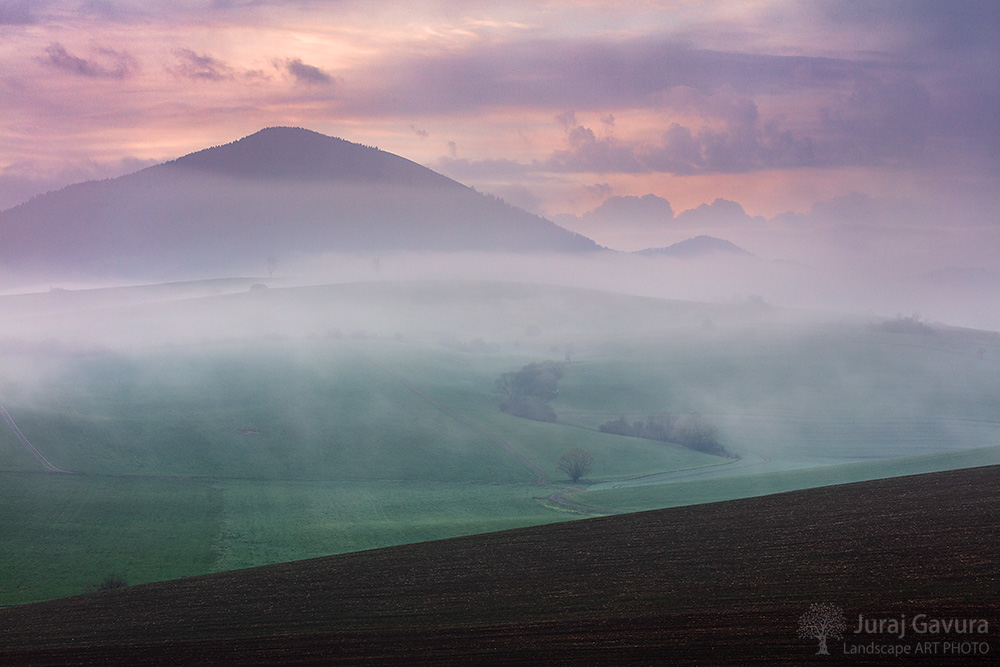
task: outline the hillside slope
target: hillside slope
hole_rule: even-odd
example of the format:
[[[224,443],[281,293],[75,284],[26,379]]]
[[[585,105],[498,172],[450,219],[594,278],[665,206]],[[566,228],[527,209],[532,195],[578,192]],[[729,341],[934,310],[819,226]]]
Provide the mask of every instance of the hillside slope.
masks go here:
[[[981,619],[996,633],[1000,548],[995,539],[1000,468],[995,466],[809,490],[752,499],[580,521],[310,560],[136,587],[0,610],[0,661],[4,664],[347,664],[468,664],[473,662],[555,664],[802,664],[816,659],[817,640],[797,637],[801,618],[813,603],[834,603],[845,616],[844,640],[830,640],[832,658],[867,643],[909,646],[907,664],[986,664],[980,654],[913,654],[915,645],[923,640],[969,642],[997,650],[992,634],[853,635],[859,614],[876,618],[911,617]],[[886,656],[852,655],[849,664],[877,663]]]
[[[191,275],[215,276],[227,272],[263,273],[269,256],[286,262],[301,256],[331,252],[450,251],[578,252],[598,249],[592,241],[393,154],[298,128],[269,128],[230,144],[211,148],[116,179],[81,183],[36,198],[0,214],[0,279],[34,278],[181,277]]]

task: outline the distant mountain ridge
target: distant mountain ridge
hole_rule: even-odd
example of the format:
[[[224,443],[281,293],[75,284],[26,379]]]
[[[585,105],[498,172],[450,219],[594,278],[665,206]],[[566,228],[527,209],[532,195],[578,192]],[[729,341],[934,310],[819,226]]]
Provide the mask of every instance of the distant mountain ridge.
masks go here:
[[[636,254],[647,256],[663,256],[679,258],[689,258],[700,257],[711,254],[727,254],[746,257],[753,257],[753,254],[729,241],[706,235],[700,235],[671,245],[666,247],[646,249],[636,252]]]
[[[63,278],[148,277],[162,279],[261,272],[268,256],[284,261],[327,253],[438,252],[479,251],[526,252],[588,252],[600,249],[592,240],[475,190],[397,155],[303,129],[281,127],[265,129],[232,143],[200,151],[119,178],[75,184],[0,213],[0,280],[31,276],[48,279]]]

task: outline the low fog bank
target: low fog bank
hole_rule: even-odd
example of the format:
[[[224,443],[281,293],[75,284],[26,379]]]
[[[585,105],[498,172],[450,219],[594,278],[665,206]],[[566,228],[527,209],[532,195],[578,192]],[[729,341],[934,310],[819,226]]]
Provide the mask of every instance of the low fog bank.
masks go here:
[[[1000,314],[994,306],[1000,301],[1000,273],[957,267],[928,270],[918,267],[895,270],[862,257],[838,262],[819,259],[811,263],[716,253],[694,258],[659,257],[609,251],[588,256],[553,255],[455,254],[431,255],[402,254],[372,258],[330,256],[298,262],[279,271],[286,286],[379,280],[454,279],[509,281],[585,288],[638,296],[716,303],[762,302],[779,307],[886,317],[917,315],[922,320],[956,326],[1000,331]]]
[[[434,316],[420,310],[426,296],[417,288],[394,295],[392,303],[364,303],[364,290],[352,292],[357,312],[331,313],[328,308],[347,308],[343,303],[327,304],[322,292],[283,289],[328,285],[403,284],[413,281],[487,281],[583,288],[609,294],[720,304],[748,304],[813,312],[822,317],[854,316],[916,319],[921,322],[1000,331],[1000,278],[986,271],[944,270],[922,274],[894,275],[878,266],[862,263],[840,269],[721,253],[686,259],[607,252],[585,256],[479,253],[359,255],[328,255],[275,262],[272,275],[99,289],[61,282],[32,294],[0,296],[0,340],[42,343],[121,346],[240,338],[278,333],[283,336],[325,335],[337,328],[344,336],[384,321],[381,334],[448,329],[425,319],[444,316],[459,325],[483,306],[458,299],[447,307],[437,302]],[[286,299],[280,310],[270,311],[268,292],[313,295]],[[594,312],[594,326],[605,327],[600,310]],[[231,322],[224,315],[228,307],[236,310]],[[571,317],[576,326],[590,326]]]

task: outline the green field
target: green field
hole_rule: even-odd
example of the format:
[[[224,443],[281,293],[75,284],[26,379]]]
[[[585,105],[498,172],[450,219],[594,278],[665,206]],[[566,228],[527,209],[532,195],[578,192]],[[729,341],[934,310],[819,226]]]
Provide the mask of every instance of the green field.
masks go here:
[[[45,473],[9,428],[0,422],[0,605],[82,593],[113,572],[136,583],[611,513],[698,503],[835,483],[996,463],[1000,436],[1000,335],[939,327],[928,335],[887,333],[865,319],[784,311],[750,304],[693,304],[551,287],[512,284],[428,282],[355,284],[143,302],[141,291],[72,306],[73,292],[18,303],[17,316],[0,323],[0,399],[30,442],[66,474]],[[719,458],[673,444],[600,433],[599,424],[623,416],[633,420],[667,410],[680,414],[699,413],[716,425],[724,445],[741,459]],[[496,378],[530,362],[568,358],[550,424],[500,413],[493,391]],[[555,468],[560,453],[575,446],[593,452],[594,468],[575,487]]]

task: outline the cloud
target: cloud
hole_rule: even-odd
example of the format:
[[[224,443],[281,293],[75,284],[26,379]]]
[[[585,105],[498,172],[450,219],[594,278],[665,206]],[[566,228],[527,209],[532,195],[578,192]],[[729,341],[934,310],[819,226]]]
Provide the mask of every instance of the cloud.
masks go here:
[[[700,228],[742,226],[749,224],[765,224],[765,219],[760,216],[749,216],[740,204],[734,201],[718,198],[710,204],[704,203],[695,208],[675,214],[669,201],[653,194],[640,195],[610,196],[598,207],[580,216],[580,220],[586,223],[639,226],[662,229],[669,227]]]
[[[393,53],[375,65],[370,76],[386,87],[363,101],[386,112],[473,111],[496,107],[525,107],[551,109],[560,112],[559,121],[569,128],[577,125],[573,112],[565,109],[598,111],[610,122],[609,110],[628,108],[658,108],[669,91],[683,86],[707,94],[724,89],[742,95],[766,94],[771,95],[822,89],[848,81],[865,65],[843,59],[722,52],[695,48],[670,36],[629,38],[564,37],[551,39],[491,40],[443,53]]]
[[[332,76],[318,67],[312,65],[306,64],[298,58],[283,60],[283,68],[293,77],[296,82],[311,85],[328,85],[335,81]]]
[[[604,182],[605,183],[598,183],[587,186],[583,186],[585,191],[591,195],[603,199],[610,197],[614,189],[608,183]]]
[[[704,203],[695,208],[684,211],[676,216],[676,221],[678,225],[688,226],[701,228],[712,227],[744,226],[748,224],[763,224],[767,221],[761,216],[749,216],[740,204],[734,201],[717,198],[710,204]]]
[[[640,197],[631,195],[609,197],[597,208],[582,215],[581,219],[586,222],[591,222],[611,224],[632,224],[658,226],[670,223],[674,217],[674,212],[669,201],[653,194],[647,194]]]
[[[138,63],[129,53],[106,48],[94,49],[94,59],[85,59],[72,54],[62,45],[58,43],[52,43],[45,50],[45,55],[37,59],[44,64],[74,75],[91,78],[107,78],[122,79],[133,75],[138,69]]]
[[[5,25],[17,26],[32,25],[38,22],[35,12],[39,5],[43,5],[46,3],[35,2],[32,0],[0,0],[0,26]]]
[[[168,67],[168,71],[179,77],[209,81],[220,81],[234,78],[235,70],[227,64],[207,54],[199,54],[190,49],[183,48],[173,51],[177,61],[173,66]]]
[[[743,173],[759,170],[794,167],[807,167],[838,163],[840,156],[829,150],[818,150],[813,139],[797,137],[776,123],[761,126],[755,112],[723,129],[703,128],[697,132],[677,123],[671,124],[659,143],[620,140],[611,136],[599,137],[589,128],[581,125],[573,128],[566,135],[567,148],[556,150],[544,164],[553,171],[580,173],[670,173],[680,175],[715,173]]]
[[[900,159],[912,161],[920,156],[927,144],[929,135],[933,130],[935,111],[931,96],[927,89],[911,77],[883,80],[872,77],[862,77],[857,80],[849,97],[838,108],[823,110],[822,120],[826,130],[841,138],[839,162],[850,164],[879,164]]]
[[[518,108],[554,112],[555,121],[566,131],[567,146],[551,154],[548,164],[555,171],[585,173],[635,173],[656,172],[680,174],[735,173],[787,168],[900,165],[933,166],[939,158],[937,151],[954,136],[965,137],[967,152],[983,142],[1000,146],[1000,133],[992,120],[1000,110],[1000,95],[994,82],[999,76],[969,76],[963,68],[947,73],[931,59],[909,61],[875,53],[858,53],[842,58],[727,52],[698,48],[667,35],[628,38],[571,37],[486,41],[440,53],[395,53],[364,74],[374,84],[365,90],[356,89],[342,109],[367,114],[465,114]],[[641,144],[628,111],[639,109],[646,119],[659,116],[667,129],[659,142],[644,136]],[[580,122],[586,111],[598,116],[592,123]]]
[[[799,219],[815,226],[837,226],[852,227],[860,225],[883,228],[897,227],[936,226],[940,225],[940,212],[926,204],[922,205],[910,200],[892,197],[874,197],[866,193],[856,191],[814,203],[807,214]]]
[[[547,168],[557,171],[597,173],[641,173],[649,170],[638,157],[635,146],[617,140],[613,137],[599,137],[588,127],[578,125],[567,132],[568,148],[555,151],[546,164]]]

